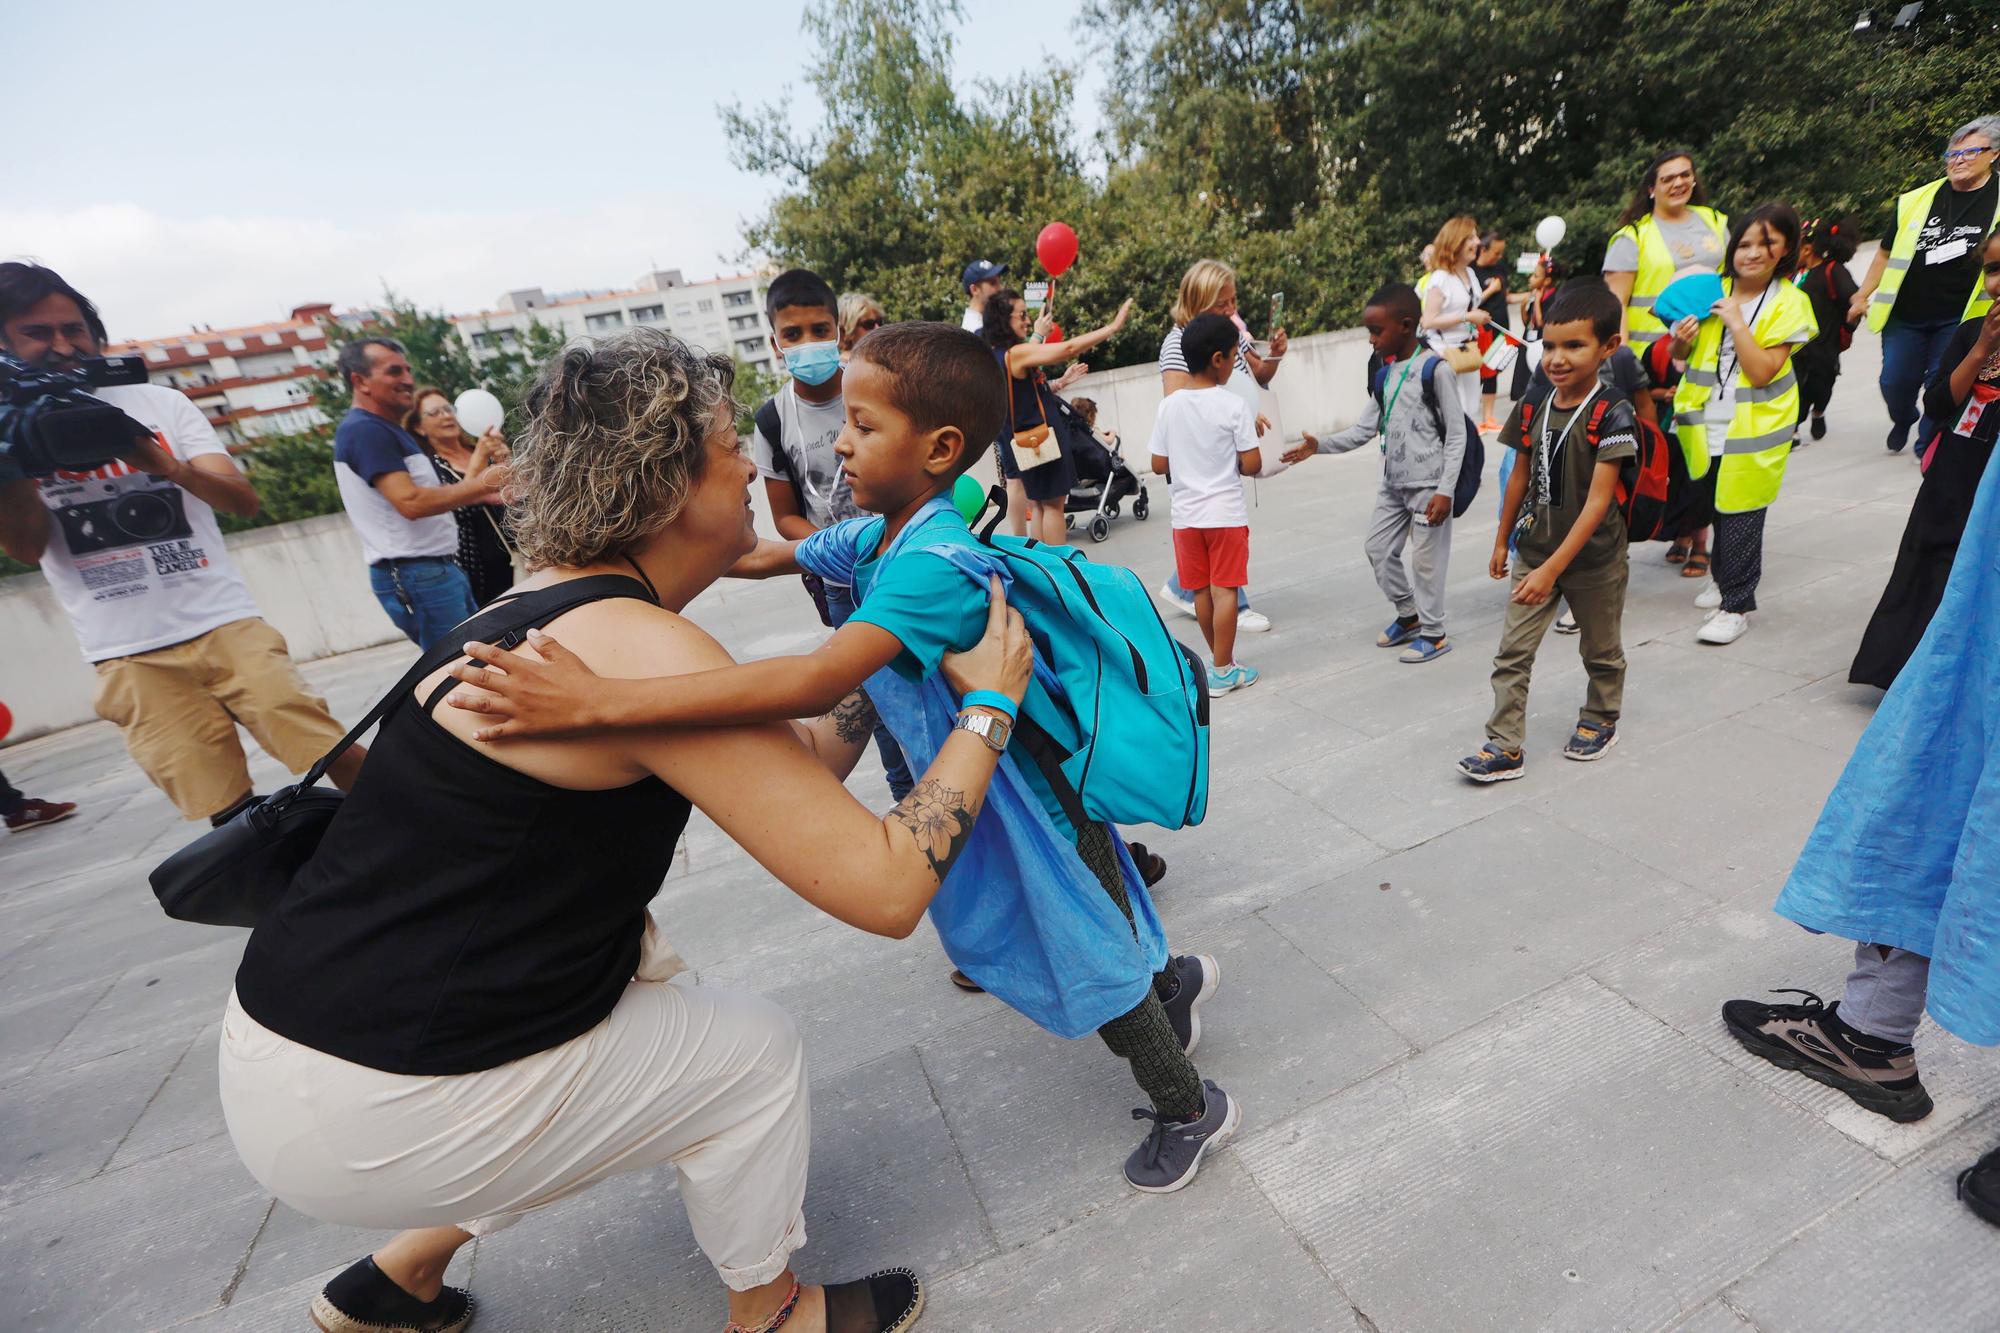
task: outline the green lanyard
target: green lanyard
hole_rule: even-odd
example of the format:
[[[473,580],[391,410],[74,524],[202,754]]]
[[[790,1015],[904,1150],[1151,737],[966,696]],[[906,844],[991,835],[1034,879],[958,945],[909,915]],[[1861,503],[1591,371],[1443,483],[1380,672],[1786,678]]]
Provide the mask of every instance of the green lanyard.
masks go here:
[[[1403,371],[1383,410],[1378,432],[1381,436],[1381,448],[1386,454],[1387,444],[1386,436],[1389,420],[1401,390],[1415,364],[1419,352],[1408,358]]]

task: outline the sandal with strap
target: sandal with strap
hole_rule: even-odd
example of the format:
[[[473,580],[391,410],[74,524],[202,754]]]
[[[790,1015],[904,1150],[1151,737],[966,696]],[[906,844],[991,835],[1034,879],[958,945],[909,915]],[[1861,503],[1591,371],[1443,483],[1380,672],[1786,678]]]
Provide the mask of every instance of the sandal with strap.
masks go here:
[[[1692,542],[1684,539],[1674,541],[1665,556],[1666,562],[1670,564],[1680,564],[1686,561],[1692,550]]]
[[[924,1307],[924,1289],[912,1269],[901,1267],[877,1272],[859,1280],[823,1287],[826,1333],[902,1333],[914,1327]],[[725,1326],[724,1333],[774,1333],[786,1326],[796,1310],[804,1289],[796,1280],[783,1305],[771,1316],[754,1327],[731,1322]]]
[[[1708,575],[1711,562],[1708,552],[1693,552],[1688,557],[1681,571],[1682,578],[1702,578]]]

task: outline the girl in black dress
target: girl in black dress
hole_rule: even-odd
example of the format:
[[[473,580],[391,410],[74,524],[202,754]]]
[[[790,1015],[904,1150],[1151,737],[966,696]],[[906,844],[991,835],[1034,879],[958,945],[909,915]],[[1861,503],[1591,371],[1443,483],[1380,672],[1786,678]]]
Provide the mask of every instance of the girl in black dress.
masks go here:
[[[1009,449],[1011,433],[1027,431],[1046,423],[1061,448],[1061,459],[1016,471],[1029,502],[1026,535],[1051,545],[1067,544],[1064,501],[1076,480],[1072,443],[1066,434],[1065,415],[1052,403],[1056,392],[1046,379],[1043,368],[1068,362],[1116,335],[1128,321],[1133,302],[1128,297],[1110,323],[1083,335],[1057,342],[1031,342],[1025,306],[1018,291],[1004,290],[987,298],[982,335],[1009,377],[1012,411],[1009,427],[996,446],[1005,455]]]
[[[1902,539],[1892,575],[1866,631],[1849,675],[1850,681],[1889,688],[1921,640],[1941,600],[1978,487],[2000,433],[2000,304],[1998,300],[1982,318],[1965,321],[1953,334],[1922,401],[1925,416],[1941,428],[1933,439],[1917,441],[1925,473]],[[1982,252],[1983,282],[1988,297],[2000,296],[2000,228],[1988,237]]]

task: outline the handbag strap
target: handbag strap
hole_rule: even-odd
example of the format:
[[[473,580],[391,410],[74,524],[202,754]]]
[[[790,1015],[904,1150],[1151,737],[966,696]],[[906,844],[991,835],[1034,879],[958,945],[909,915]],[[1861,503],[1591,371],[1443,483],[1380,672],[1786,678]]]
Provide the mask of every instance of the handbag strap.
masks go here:
[[[422,655],[347,734],[300,778],[293,791],[301,791],[318,784],[334,761],[409,696],[415,685],[446,663],[464,656],[461,646],[468,639],[487,641],[510,650],[523,643],[527,629],[542,627],[578,606],[610,598],[631,597],[658,603],[641,581],[625,575],[592,576],[501,598],[458,627],[450,644],[442,645]]]
[[[1015,422],[1014,399],[1014,383],[1016,378],[1007,363],[1006,352],[1012,348],[1001,350],[999,354],[1000,363],[1007,381],[1008,395],[1008,418],[1010,438],[1018,432]],[[1026,381],[1034,394],[1042,416],[1041,426],[1049,426],[1047,408],[1040,398],[1040,383],[1032,378]],[[1039,368],[1035,368],[1034,374],[1039,375]]]

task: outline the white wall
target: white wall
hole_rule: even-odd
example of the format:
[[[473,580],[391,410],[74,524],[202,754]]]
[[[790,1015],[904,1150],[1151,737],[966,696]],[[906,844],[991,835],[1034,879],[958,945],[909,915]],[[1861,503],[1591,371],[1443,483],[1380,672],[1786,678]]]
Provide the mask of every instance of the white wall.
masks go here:
[[[285,636],[294,659],[305,661],[396,640],[401,637],[373,597],[359,544],[346,517],[338,514],[231,536],[226,543],[265,618]],[[0,581],[0,695],[16,717],[11,742],[92,720],[96,672],[82,657],[68,621],[39,573]]]
[[[1295,441],[1303,430],[1318,434],[1353,423],[1361,414],[1367,398],[1366,373],[1370,350],[1363,329],[1349,329],[1294,339],[1269,387],[1263,391],[1264,413],[1272,421],[1279,438]],[[1144,470],[1146,445],[1161,396],[1160,378],[1156,364],[1148,363],[1085,376],[1063,394],[1065,398],[1090,397],[1099,404],[1098,427],[1118,432],[1124,440],[1127,464]]]

